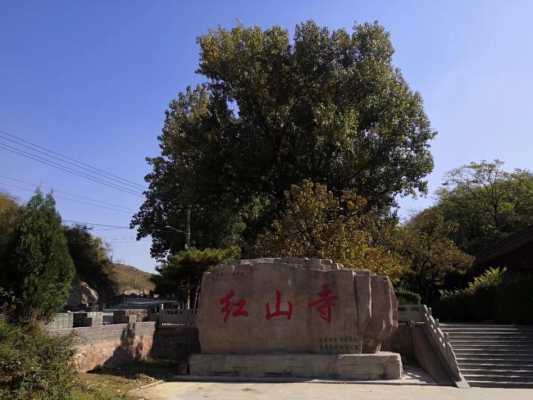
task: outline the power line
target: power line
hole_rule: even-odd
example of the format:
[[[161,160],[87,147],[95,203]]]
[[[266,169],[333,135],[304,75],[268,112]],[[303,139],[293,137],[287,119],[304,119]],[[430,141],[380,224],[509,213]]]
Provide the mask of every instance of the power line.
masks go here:
[[[74,220],[67,219],[63,219],[63,222],[65,222],[78,225],[91,226],[95,226],[108,228],[121,229],[129,229],[127,230],[133,229],[128,226],[125,226],[113,225],[96,223],[86,222]]]
[[[105,209],[112,211],[125,213],[130,215],[136,211],[131,209],[130,210],[98,200],[93,199],[83,196],[76,195],[68,193],[58,190],[52,189],[54,196],[63,199],[78,203],[97,207]],[[0,186],[11,187],[30,192],[34,192],[36,187],[42,186],[38,185],[28,184],[23,181],[11,178],[0,176]],[[27,185],[25,187],[12,183],[5,183],[1,181],[7,179],[21,182]]]
[[[92,201],[106,205],[112,207],[114,207],[134,212],[136,210],[123,207],[122,205],[110,203],[102,200],[93,199],[93,198],[78,194],[67,192],[66,191],[54,188],[52,185],[46,185],[42,183],[41,184],[37,184],[33,182],[30,182],[16,178],[0,175],[0,179],[5,179],[21,183],[29,187],[48,186],[55,193],[62,193],[71,196],[75,196],[85,200]]]
[[[144,186],[128,179],[121,177],[109,172],[86,163],[67,156],[34,143],[12,133],[0,129],[0,135],[3,139],[32,150],[63,163],[65,163],[74,167],[85,171],[92,174],[95,174],[103,178],[136,190],[145,190]]]
[[[92,176],[87,174],[80,171],[77,171],[65,166],[37,155],[29,153],[23,150],[17,149],[17,148],[4,143],[0,142],[0,148],[12,153],[22,156],[63,171],[70,174],[75,176],[82,177],[90,181],[104,185],[129,194],[137,196],[142,197],[141,193],[137,191],[108,182],[102,180],[97,177]]]

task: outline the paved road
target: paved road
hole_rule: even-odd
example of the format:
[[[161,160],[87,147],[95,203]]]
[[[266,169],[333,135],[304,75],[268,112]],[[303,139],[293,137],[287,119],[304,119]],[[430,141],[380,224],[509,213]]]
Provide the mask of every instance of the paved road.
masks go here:
[[[219,400],[352,400],[474,400],[533,400],[533,389],[483,389],[477,388],[465,389],[437,386],[369,384],[296,383],[215,383],[193,382],[167,382],[134,393],[145,400],[204,400],[208,399]]]

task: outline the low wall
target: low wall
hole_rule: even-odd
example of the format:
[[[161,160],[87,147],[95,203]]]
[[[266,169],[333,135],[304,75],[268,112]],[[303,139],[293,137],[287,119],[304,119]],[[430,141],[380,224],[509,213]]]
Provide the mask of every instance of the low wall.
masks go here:
[[[459,387],[468,387],[459,370],[455,356],[446,336],[439,327],[439,323],[431,314],[431,309],[423,305],[404,305],[399,307],[399,327],[384,345],[386,350],[400,353],[403,359],[409,363],[416,363],[432,376],[437,383],[447,385],[453,385]]]
[[[191,352],[198,351],[199,346],[197,332],[195,328],[184,326],[157,326],[155,322],[135,322],[137,323],[106,325],[68,329],[49,330],[52,335],[73,335],[76,352],[74,360],[77,370],[84,372],[89,371],[97,367],[112,367],[136,360],[141,360],[148,357],[168,359],[176,361],[184,361]]]

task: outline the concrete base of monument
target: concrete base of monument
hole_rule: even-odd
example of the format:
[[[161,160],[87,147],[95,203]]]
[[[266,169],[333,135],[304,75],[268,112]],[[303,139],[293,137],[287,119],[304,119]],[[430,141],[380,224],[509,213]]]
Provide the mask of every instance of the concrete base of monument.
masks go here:
[[[197,376],[223,376],[234,377],[267,378],[281,377],[292,378],[332,379],[355,380],[380,380],[399,379],[402,375],[402,363],[399,353],[380,352],[373,354],[193,354],[189,360],[190,374]]]

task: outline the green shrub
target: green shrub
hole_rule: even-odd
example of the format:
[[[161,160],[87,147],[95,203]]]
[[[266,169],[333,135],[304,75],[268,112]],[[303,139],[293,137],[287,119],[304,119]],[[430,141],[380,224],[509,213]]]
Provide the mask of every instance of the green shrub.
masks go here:
[[[73,352],[71,348],[71,339],[64,337],[51,337],[37,329],[23,328],[0,321],[0,399],[21,400],[70,400],[75,373],[71,363]]]
[[[160,266],[156,267],[157,274],[153,275],[151,279],[155,286],[155,292],[163,296],[175,296],[184,300],[189,299],[192,303],[197,287],[200,285],[203,273],[216,265],[228,260],[238,258],[241,250],[237,247],[230,247],[221,249],[215,248],[198,249],[194,248],[180,252],[175,255],[169,256]]]
[[[421,296],[417,293],[404,289],[399,288],[401,289],[395,289],[396,296],[398,300],[400,305],[411,304],[420,304],[421,302]]]
[[[504,268],[491,268],[470,282],[467,289],[450,292],[442,291],[439,303],[435,308],[437,317],[442,320],[480,322],[489,320],[495,322],[528,324],[533,322],[533,276],[523,276],[517,275],[511,276],[505,275],[506,271]]]
[[[474,280],[468,284],[466,291],[474,294],[479,291],[488,290],[496,288],[502,284],[506,270],[506,268],[499,268],[490,268],[480,275],[474,278]]]
[[[504,283],[498,291],[494,303],[494,319],[499,322],[503,322],[523,324],[533,324],[533,276],[517,276]]]
[[[439,303],[434,307],[436,316],[442,320],[465,321],[470,319],[469,312],[471,308],[469,304],[471,302],[470,295],[464,290],[458,290],[454,291],[442,291]]]

